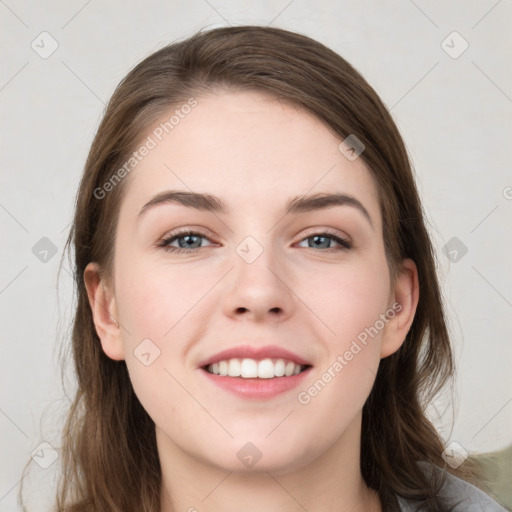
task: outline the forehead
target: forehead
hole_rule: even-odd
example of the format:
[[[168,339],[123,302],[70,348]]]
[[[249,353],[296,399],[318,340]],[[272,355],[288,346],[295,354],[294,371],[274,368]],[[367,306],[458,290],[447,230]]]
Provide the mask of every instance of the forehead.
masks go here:
[[[264,93],[249,91],[237,92],[222,92],[194,98],[197,103],[191,108],[182,109],[177,105],[163,115],[142,137],[141,145],[150,140],[152,147],[131,172],[127,189],[121,209],[133,216],[156,194],[169,189],[207,193],[221,197],[228,206],[238,210],[250,207],[269,209],[272,205],[282,206],[290,197],[305,194],[338,192],[355,196],[364,203],[373,218],[379,221],[378,195],[374,179],[361,158],[350,162],[339,150],[340,138],[334,135],[325,124],[308,112]]]

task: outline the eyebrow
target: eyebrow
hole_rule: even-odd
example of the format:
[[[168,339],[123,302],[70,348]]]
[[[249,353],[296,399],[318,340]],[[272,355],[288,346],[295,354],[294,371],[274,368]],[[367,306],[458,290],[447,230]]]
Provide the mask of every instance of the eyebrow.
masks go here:
[[[138,220],[149,210],[159,205],[166,204],[179,204],[184,206],[202,211],[227,214],[229,211],[226,204],[219,198],[211,194],[172,190],[168,190],[158,194],[142,207],[138,215]],[[351,206],[361,212],[373,228],[373,222],[367,210],[359,200],[352,196],[346,194],[336,193],[320,193],[306,196],[298,196],[289,200],[285,208],[285,215],[290,214],[297,214],[312,211],[325,209],[336,206]]]

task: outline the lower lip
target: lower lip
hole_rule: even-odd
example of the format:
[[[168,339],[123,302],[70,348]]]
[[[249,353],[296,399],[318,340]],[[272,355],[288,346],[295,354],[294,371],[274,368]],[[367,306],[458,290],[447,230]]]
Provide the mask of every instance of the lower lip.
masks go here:
[[[268,399],[290,390],[298,386],[305,378],[309,373],[312,368],[311,366],[299,374],[287,377],[278,377],[269,379],[253,378],[248,379],[236,377],[221,376],[211,373],[206,370],[202,369],[201,370],[211,382],[228,391],[240,397],[248,399]]]

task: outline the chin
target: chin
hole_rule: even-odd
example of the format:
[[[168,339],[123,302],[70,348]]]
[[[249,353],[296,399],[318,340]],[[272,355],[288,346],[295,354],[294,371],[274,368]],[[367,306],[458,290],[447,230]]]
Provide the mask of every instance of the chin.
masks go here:
[[[215,453],[210,450],[207,454],[198,454],[198,456],[205,459],[205,463],[226,471],[242,474],[252,475],[262,473],[285,474],[299,469],[315,459],[315,454],[297,449],[297,443],[290,442],[289,446],[266,439],[260,435],[261,439],[257,438],[252,441],[242,441],[238,438],[231,440],[229,444],[222,447]]]

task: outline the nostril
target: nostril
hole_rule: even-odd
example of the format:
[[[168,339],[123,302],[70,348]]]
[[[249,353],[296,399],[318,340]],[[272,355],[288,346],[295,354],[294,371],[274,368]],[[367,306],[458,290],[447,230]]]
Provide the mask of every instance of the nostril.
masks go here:
[[[282,311],[280,307],[274,307],[270,309],[269,312],[278,314]],[[236,310],[237,313],[243,313],[249,311],[247,308],[243,307],[238,307]]]

